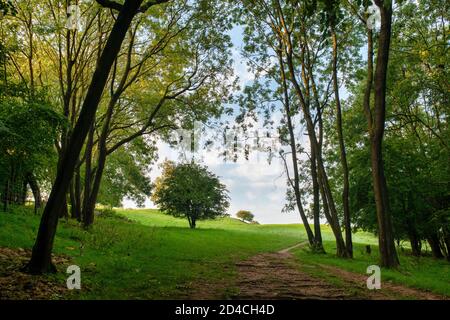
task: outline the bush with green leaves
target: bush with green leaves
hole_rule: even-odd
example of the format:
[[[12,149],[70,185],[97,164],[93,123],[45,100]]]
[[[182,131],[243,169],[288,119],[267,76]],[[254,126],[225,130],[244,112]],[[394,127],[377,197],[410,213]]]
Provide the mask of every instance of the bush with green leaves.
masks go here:
[[[236,215],[237,217],[242,220],[248,222],[252,222],[254,218],[254,215],[249,211],[245,210],[241,210],[236,213]]]

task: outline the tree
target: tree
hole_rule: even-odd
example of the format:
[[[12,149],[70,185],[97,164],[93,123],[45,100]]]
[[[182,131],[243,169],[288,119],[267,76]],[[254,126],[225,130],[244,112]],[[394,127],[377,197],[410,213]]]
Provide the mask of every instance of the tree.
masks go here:
[[[224,99],[229,95],[228,90],[233,87],[232,83],[222,80],[232,74],[228,49],[232,44],[226,34],[230,25],[223,15],[227,9],[219,3],[200,2],[193,4],[183,1],[174,1],[163,8],[157,8],[162,11],[160,16],[151,20],[142,17],[133,23],[124,42],[124,47],[114,63],[109,83],[109,93],[93,130],[101,132],[96,143],[89,143],[94,139],[89,139],[86,148],[90,155],[86,161],[86,169],[93,158],[97,160],[91,165],[96,170],[85,170],[85,191],[83,211],[83,223],[86,228],[93,223],[95,207],[104,171],[110,157],[121,147],[126,148],[136,140],[145,143],[157,136],[162,137],[169,131],[194,120],[204,121],[222,113]],[[141,34],[143,32],[151,34],[151,38],[141,44]]]
[[[399,263],[395,247],[393,234],[391,213],[389,207],[388,190],[384,170],[382,154],[382,145],[385,128],[386,104],[386,84],[389,56],[389,50],[391,39],[392,9],[392,0],[376,0],[375,3],[380,10],[381,20],[381,27],[378,38],[378,47],[376,61],[375,72],[373,69],[373,44],[372,31],[368,26],[368,49],[367,84],[365,89],[364,110],[367,120],[370,139],[372,176],[378,224],[379,242],[381,265],[385,267],[396,267]],[[371,99],[372,85],[374,93],[374,106],[372,110],[371,106]]]
[[[123,5],[112,1],[97,0],[98,3],[110,9],[120,11],[118,15],[105,46],[100,56],[80,112],[79,116],[59,165],[55,181],[46,206],[43,213],[36,241],[33,247],[31,259],[25,268],[27,272],[34,274],[57,272],[51,260],[51,254],[58,221],[58,217],[65,202],[66,195],[76,167],[80,153],[89,130],[93,124],[96,112],[111,69],[133,19],[138,13],[147,11],[151,6],[168,1],[164,0],[148,1],[144,5],[142,0],[133,1],[127,0]]]
[[[24,204],[26,199],[28,185],[34,195],[35,213],[42,203],[40,182],[49,182],[53,173],[51,168],[55,160],[55,151],[52,144],[66,124],[63,118],[56,112],[50,100],[48,91],[44,89],[36,90],[29,87],[24,77],[16,77],[16,73],[11,71],[9,66],[15,63],[12,57],[17,53],[17,47],[9,41],[9,37],[4,32],[5,24],[9,26],[10,20],[16,19],[17,10],[10,1],[0,3],[0,19],[1,27],[0,52],[0,62],[2,66],[0,72],[0,198],[3,202],[3,210],[7,210],[8,204]],[[2,15],[6,16],[4,20]]]
[[[449,182],[448,113],[448,95],[445,91],[445,80],[449,72],[444,68],[447,44],[444,35],[446,31],[445,5],[443,1],[437,0],[430,3],[408,1],[396,7],[396,18],[392,24],[392,34],[386,90],[386,101],[389,107],[385,111],[385,128],[382,147],[384,174],[389,190],[389,210],[392,221],[392,238],[399,243],[404,240],[410,241],[412,255],[421,255],[422,244],[427,241],[435,258],[442,258],[446,255],[449,231],[448,192],[443,192]],[[372,30],[367,28],[365,32],[369,43],[368,58],[369,72],[363,72],[368,76],[366,81],[360,77],[355,77],[358,81],[357,85],[351,88],[352,94],[348,101],[349,113],[344,119],[344,125],[351,138],[349,165],[352,169],[350,193],[352,210],[355,214],[354,223],[356,227],[378,233],[378,222],[374,197],[374,185],[366,179],[370,172],[370,154],[371,136],[367,134],[367,120],[372,121],[371,97],[373,72],[373,55]],[[362,104],[366,108],[366,121],[358,113]],[[364,18],[361,14],[359,18],[366,27]],[[444,21],[441,25],[435,21]],[[353,6],[352,11],[358,12]]]
[[[248,222],[252,222],[254,218],[254,215],[249,211],[245,210],[241,210],[236,213],[236,215],[237,217],[242,220]]]
[[[344,216],[344,223],[346,240],[345,241],[347,253],[348,257],[353,257],[353,250],[351,230],[351,223],[349,199],[349,172],[343,131],[342,126],[342,111],[339,91],[338,70],[338,40],[336,26],[339,21],[339,10],[338,1],[332,0],[326,0],[325,4],[326,6],[327,18],[332,41],[332,69],[333,89],[335,98],[336,110],[336,129],[339,143],[340,157],[342,169],[343,180],[342,201]]]
[[[18,86],[10,83],[7,88],[0,84],[0,91],[4,93],[10,91],[15,94],[8,95],[0,94],[0,187],[0,199],[5,203],[3,207],[5,211],[9,203],[16,204],[24,204],[27,193],[27,185],[31,188],[35,201],[35,209],[40,208],[42,202],[39,181],[45,180],[45,177],[55,161],[56,155],[53,147],[53,143],[61,129],[65,124],[64,119],[52,109],[44,97],[35,96],[33,102],[29,98],[26,91],[17,90]]]
[[[336,252],[338,256],[343,257],[349,256],[342,233],[335,198],[331,189],[326,164],[326,160],[323,156],[323,122],[322,115],[324,108],[328,107],[329,93],[329,84],[323,79],[326,57],[330,54],[325,45],[326,33],[322,32],[321,18],[315,2],[284,2],[275,0],[246,1],[246,9],[251,12],[248,19],[257,21],[254,28],[249,28],[247,38],[253,39],[252,44],[247,46],[251,53],[257,52],[260,47],[269,46],[277,53],[276,60],[280,60],[279,65],[285,65],[279,71],[289,84],[287,89],[291,92],[287,97],[292,107],[285,110],[287,118],[296,112],[302,114],[301,124],[306,126],[311,152],[309,156],[311,160],[311,174],[315,190],[314,194],[315,202],[314,210],[316,223],[315,228],[318,237],[314,237],[312,230],[308,226],[301,204],[298,183],[296,182],[298,175],[295,171],[298,157],[293,154],[300,152],[292,138],[289,138],[294,169],[294,176],[288,180],[294,191],[295,200],[306,229],[309,241],[312,246],[317,242],[321,248],[320,240],[317,198],[319,194],[322,201],[323,212],[331,227],[336,240]],[[286,98],[282,98],[283,104],[287,106]],[[261,71],[268,71],[262,67]],[[288,90],[282,88],[281,92]]]
[[[195,229],[197,220],[212,219],[219,217],[224,216],[229,205],[229,201],[228,192],[226,186],[222,184],[217,176],[208,171],[206,167],[193,163],[189,163],[176,165],[171,162],[165,162],[163,166],[163,174],[156,180],[154,189],[151,198],[161,211],[167,214],[177,217],[186,217],[189,222],[190,228]]]
[[[305,228],[310,246],[316,250],[323,252],[319,218],[318,201],[314,208],[314,232],[310,226],[302,197],[306,192],[300,184],[300,170],[298,162],[301,151],[300,145],[296,137],[297,130],[302,126],[297,126],[295,117],[298,113],[297,101],[293,101],[292,90],[287,79],[282,40],[270,17],[272,13],[267,10],[272,4],[268,1],[245,1],[241,13],[242,23],[246,25],[244,40],[246,44],[244,53],[250,62],[249,65],[254,71],[257,76],[253,84],[246,87],[243,96],[240,100],[242,114],[237,118],[255,117],[255,113],[263,116],[266,125],[272,123],[271,115],[275,112],[282,112],[283,118],[278,124],[277,130],[281,132],[283,137],[281,142],[291,150],[279,154],[284,163],[287,178],[288,190],[287,198],[289,203],[286,207],[292,212],[296,206],[300,215],[301,220]],[[241,125],[245,127],[245,123],[240,119]],[[292,165],[292,174],[288,171]]]

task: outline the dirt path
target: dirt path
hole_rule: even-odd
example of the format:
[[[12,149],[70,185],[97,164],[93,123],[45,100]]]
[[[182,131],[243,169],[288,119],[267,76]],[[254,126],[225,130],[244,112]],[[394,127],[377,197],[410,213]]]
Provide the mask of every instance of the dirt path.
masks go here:
[[[445,299],[445,297],[395,284],[383,281],[381,290],[367,290],[366,285],[366,276],[326,265],[313,265],[297,260],[290,251],[307,243],[300,243],[294,246],[272,253],[259,254],[235,264],[236,277],[233,282],[228,278],[213,283],[197,282],[179,288],[182,293],[179,298],[190,299],[281,299],[289,300],[294,299],[396,299],[400,298],[417,299]],[[26,275],[18,270],[30,257],[32,251],[19,248],[13,249],[0,247],[0,299],[62,299],[67,298],[67,291],[65,284],[55,278]],[[54,255],[53,260],[62,271],[69,262],[68,257]]]
[[[293,256],[290,251],[307,244],[305,241],[294,246],[276,252],[257,255],[236,264],[238,275],[237,283],[238,293],[232,298],[237,299],[400,299],[444,299],[444,297],[427,292],[395,284],[384,282],[381,290],[368,290],[366,286],[367,276],[346,271],[336,267],[323,265],[313,266],[300,263]],[[335,281],[325,280],[312,275],[305,270],[309,268],[320,268],[323,273],[327,274],[327,278]]]
[[[342,299],[350,297],[343,289],[331,285],[321,279],[315,278],[293,267],[290,262],[292,255],[288,252],[277,252],[257,255],[245,261],[237,263],[238,278],[236,286],[239,288],[239,292],[232,298],[237,299],[281,299],[285,300],[300,299]]]
[[[367,276],[346,271],[336,267],[324,265],[310,265],[300,262],[289,251],[307,244],[303,242],[291,247],[272,253],[258,254],[246,260],[236,263],[237,278],[231,284],[225,280],[218,283],[208,283],[198,284],[191,288],[190,293],[186,298],[195,299],[221,299],[225,298],[250,300],[251,299],[281,299],[285,300],[300,299],[382,299],[445,299],[445,297],[399,285],[383,282],[381,290],[368,290],[366,286]],[[320,277],[316,274],[325,275]]]

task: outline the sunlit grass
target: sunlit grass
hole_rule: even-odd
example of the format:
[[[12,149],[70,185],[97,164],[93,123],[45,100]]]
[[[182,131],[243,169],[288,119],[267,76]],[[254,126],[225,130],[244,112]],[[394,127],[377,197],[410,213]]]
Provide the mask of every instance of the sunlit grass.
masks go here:
[[[429,256],[417,257],[411,256],[409,250],[399,254],[400,266],[398,269],[381,269],[381,280],[395,283],[426,290],[445,295],[450,296],[450,265],[447,261],[435,259]],[[306,247],[294,250],[293,252],[299,261],[306,262],[313,265],[323,264],[337,267],[357,273],[366,275],[367,267],[371,265],[379,265],[379,255],[377,246],[371,246],[371,255],[366,253],[365,248],[366,242],[356,243],[361,240],[356,238],[354,244],[354,259],[345,259],[337,258],[335,254],[335,243],[332,241],[324,241],[324,247],[328,253],[326,255],[314,254]]]
[[[234,262],[259,253],[280,250],[306,240],[306,236],[302,225],[257,225],[244,223],[236,219],[228,218],[198,222],[198,230],[189,230],[188,221],[163,214],[156,210],[119,210],[113,216],[97,217],[91,230],[85,231],[74,221],[60,220],[54,248],[55,254],[65,254],[71,257],[71,263],[79,265],[82,271],[82,291],[73,293],[73,298],[82,299],[168,299],[182,296],[191,283],[198,281],[214,282],[223,279],[232,279],[235,275]],[[307,247],[294,250],[294,254],[300,261],[311,265],[318,264],[333,265],[347,270],[365,274],[368,265],[378,263],[377,240],[371,233],[360,232],[354,233],[355,251],[355,259],[350,261],[336,258],[332,232],[328,226],[322,226],[326,255],[311,254]],[[398,271],[382,270],[382,280],[389,280],[440,293],[450,295],[448,281],[450,272],[448,263],[444,261],[437,261],[429,257],[415,258],[401,254],[401,267]],[[32,214],[32,208],[16,207],[12,211],[0,214],[0,246],[32,248],[41,216]],[[365,244],[371,244],[372,253],[369,257],[365,252]],[[66,276],[65,271],[60,269],[59,278],[63,283]]]

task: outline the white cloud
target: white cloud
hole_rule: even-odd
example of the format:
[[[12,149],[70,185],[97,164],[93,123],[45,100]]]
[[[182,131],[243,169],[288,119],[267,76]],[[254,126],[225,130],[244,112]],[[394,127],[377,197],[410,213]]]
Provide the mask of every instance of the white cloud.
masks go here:
[[[249,70],[246,59],[242,56],[239,49],[235,47],[232,50],[233,66],[234,70],[234,74],[239,77],[239,86],[242,88],[246,85],[248,84],[255,79],[255,74]]]

